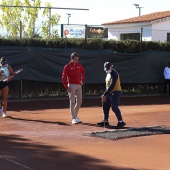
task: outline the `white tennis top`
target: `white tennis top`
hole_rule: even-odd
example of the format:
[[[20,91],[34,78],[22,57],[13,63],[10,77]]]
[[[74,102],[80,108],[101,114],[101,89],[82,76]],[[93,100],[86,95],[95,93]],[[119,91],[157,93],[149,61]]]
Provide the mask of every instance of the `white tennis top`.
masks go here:
[[[9,68],[8,70],[8,65],[7,63],[5,67],[2,67],[1,65],[0,70],[3,70],[5,72],[0,75],[8,77],[10,76]]]

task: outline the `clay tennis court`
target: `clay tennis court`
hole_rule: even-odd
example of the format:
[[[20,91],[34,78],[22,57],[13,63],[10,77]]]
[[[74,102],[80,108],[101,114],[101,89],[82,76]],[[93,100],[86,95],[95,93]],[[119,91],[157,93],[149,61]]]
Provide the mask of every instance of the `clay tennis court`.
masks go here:
[[[96,127],[96,123],[102,121],[102,111],[100,98],[84,98],[82,106],[79,113],[79,118],[82,119],[83,123],[75,125],[71,125],[71,120],[69,110],[69,103],[68,99],[47,99],[15,101],[8,101],[8,118],[4,118],[0,117],[0,169],[5,170],[80,170],[130,170],[134,169],[149,170],[170,170],[170,134],[151,135],[126,138],[115,140],[93,137],[88,134],[95,132],[113,131],[117,122],[114,114],[110,111],[110,120],[111,128]],[[124,129],[133,128],[147,127],[162,126],[170,128],[170,96],[152,96],[150,97],[122,97],[121,100],[120,107],[124,120],[127,124]]]

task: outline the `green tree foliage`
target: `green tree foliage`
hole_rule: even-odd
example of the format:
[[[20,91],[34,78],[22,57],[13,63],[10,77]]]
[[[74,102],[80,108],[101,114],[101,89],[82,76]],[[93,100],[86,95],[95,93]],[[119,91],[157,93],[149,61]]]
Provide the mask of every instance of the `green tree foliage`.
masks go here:
[[[58,25],[58,21],[59,21],[61,16],[57,14],[51,15],[51,4],[46,2],[45,7],[49,7],[47,8],[43,8],[43,14],[41,14],[41,0],[2,0],[1,5],[7,6],[5,7],[1,6],[0,8],[1,12],[0,20],[1,20],[0,24],[3,28],[5,27],[7,32],[6,37],[10,38],[11,36],[12,38],[19,37],[21,33],[24,39],[25,38],[31,38],[36,37],[49,38],[57,38],[58,36],[58,31],[53,29],[55,27],[54,26]],[[38,27],[36,26],[35,28],[35,24],[37,20],[38,22],[40,18],[42,20]],[[25,7],[21,7],[22,6],[27,6],[27,8]],[[41,35],[38,34],[41,32]],[[19,7],[15,7],[17,6],[21,6]],[[39,18],[39,14],[41,15]],[[38,8],[33,8],[36,7]]]
[[[45,3],[45,6],[50,8],[45,8],[43,12],[43,18],[45,18],[43,22],[42,23],[42,31],[43,29],[42,33],[43,37],[47,37],[45,38],[49,37],[49,33],[50,35],[50,37],[54,39],[54,38],[58,37],[58,30],[52,28],[55,28],[53,27],[57,25],[59,21],[61,16],[57,15],[52,15],[49,19],[49,16],[51,12],[51,4],[49,3]],[[51,31],[52,29],[52,33]]]

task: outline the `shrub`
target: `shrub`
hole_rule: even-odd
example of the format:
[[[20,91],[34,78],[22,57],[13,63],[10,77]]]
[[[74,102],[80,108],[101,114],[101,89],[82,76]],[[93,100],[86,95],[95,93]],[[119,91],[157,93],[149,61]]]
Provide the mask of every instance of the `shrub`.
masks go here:
[[[53,48],[79,48],[97,50],[106,49],[110,49],[114,51],[126,53],[135,53],[144,51],[149,50],[169,51],[170,51],[170,43],[168,42],[163,43],[161,42],[148,42],[144,41],[142,42],[135,40],[130,40],[120,41],[110,40],[96,39],[72,38],[71,39],[65,38],[47,39],[37,38],[23,39],[22,42],[18,39],[10,39],[0,38],[0,46],[26,46],[37,47],[41,47],[46,48],[44,47]]]

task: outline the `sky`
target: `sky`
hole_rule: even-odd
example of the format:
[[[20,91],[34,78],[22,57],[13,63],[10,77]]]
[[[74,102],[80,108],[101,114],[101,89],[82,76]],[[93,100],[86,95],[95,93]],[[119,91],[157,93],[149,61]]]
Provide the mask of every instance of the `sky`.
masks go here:
[[[170,10],[170,0],[41,0],[41,6],[45,6],[45,2],[47,2],[51,3],[52,7],[67,8],[68,8],[89,9],[87,10],[70,10],[56,9],[52,9],[51,12],[52,14],[56,14],[62,15],[58,24],[68,24],[68,15],[66,14],[71,14],[71,17],[69,17],[69,24],[96,25],[100,25],[104,23],[122,20],[124,19],[131,18],[139,16],[139,8],[136,8],[134,4],[139,4],[139,6],[141,10],[141,15],[144,15],[149,14],[155,12],[166,11]],[[34,3],[35,0],[29,0],[33,3]]]
[[[68,22],[68,17],[67,13],[71,14],[71,16],[69,19],[69,24],[79,24],[96,25],[100,25],[104,23],[116,21],[124,19],[131,18],[139,16],[139,8],[136,8],[134,4],[139,4],[139,6],[141,10],[141,15],[144,15],[149,14],[155,12],[167,11],[169,10],[170,12],[170,0],[41,0],[41,5],[44,6],[45,2],[47,2],[51,3],[52,7],[69,8],[89,9],[87,10],[66,10],[56,9],[52,10],[52,14],[55,13],[61,15],[61,20],[60,18],[59,24],[67,24]]]

